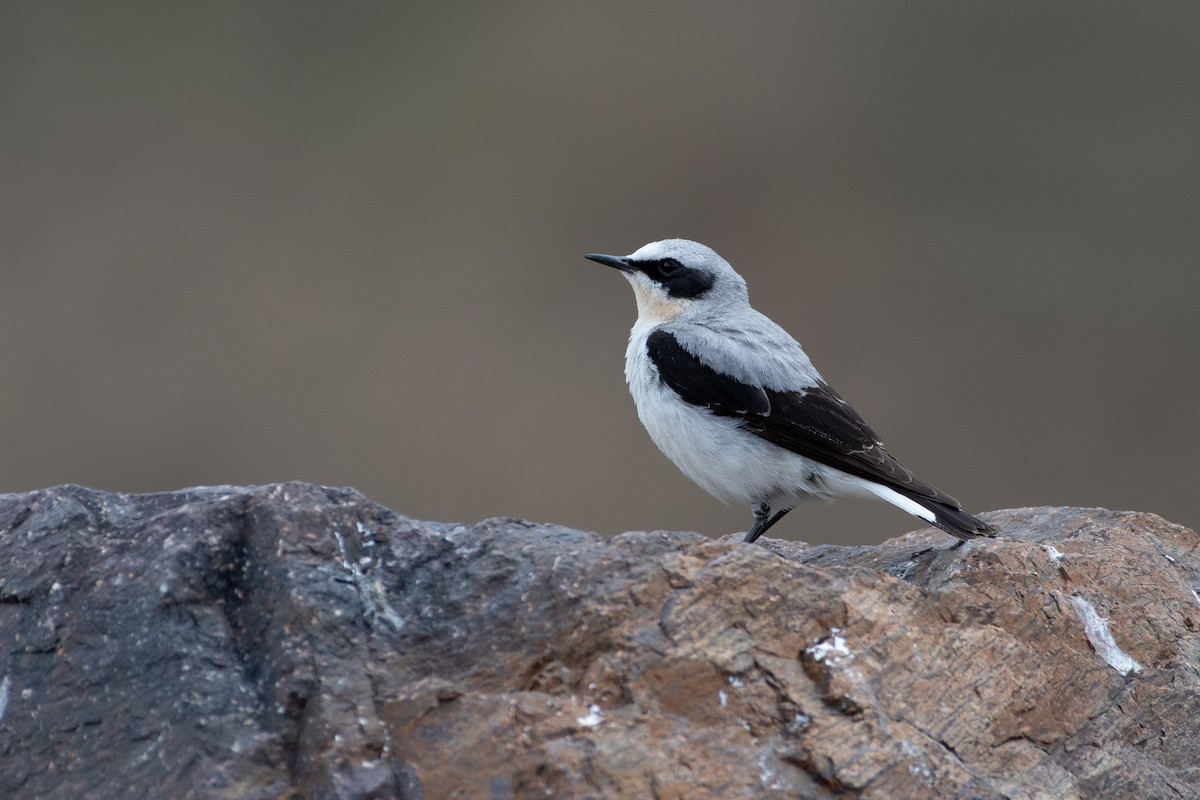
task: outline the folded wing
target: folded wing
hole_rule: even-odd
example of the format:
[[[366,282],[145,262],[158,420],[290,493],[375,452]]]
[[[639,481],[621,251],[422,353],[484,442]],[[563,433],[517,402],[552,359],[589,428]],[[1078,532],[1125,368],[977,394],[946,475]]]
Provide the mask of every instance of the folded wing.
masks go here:
[[[659,329],[647,338],[648,353],[664,383],[689,404],[708,409],[712,414],[739,419],[746,430],[794,453],[868,481],[882,484],[929,508],[940,517],[937,524],[957,536],[986,534],[991,528],[962,511],[958,501],[917,477],[886,452],[875,431],[831,388],[820,379],[812,386],[798,391],[780,391],[737,380],[717,370],[683,346],[669,330]]]

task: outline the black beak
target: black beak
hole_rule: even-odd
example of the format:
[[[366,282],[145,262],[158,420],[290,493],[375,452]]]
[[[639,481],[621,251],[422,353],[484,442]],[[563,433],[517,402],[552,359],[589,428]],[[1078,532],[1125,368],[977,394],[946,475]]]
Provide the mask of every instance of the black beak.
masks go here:
[[[630,263],[628,258],[599,254],[587,254],[584,258],[627,272],[634,272],[635,268]]]

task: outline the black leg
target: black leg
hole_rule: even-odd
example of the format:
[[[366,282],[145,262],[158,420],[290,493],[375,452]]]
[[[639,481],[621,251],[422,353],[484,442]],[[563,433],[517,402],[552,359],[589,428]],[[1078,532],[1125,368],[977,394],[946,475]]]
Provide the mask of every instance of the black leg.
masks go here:
[[[763,502],[753,507],[753,512],[755,520],[754,524],[743,539],[744,543],[752,543],[792,509],[788,508],[777,511],[774,515],[770,515],[770,507]]]
[[[764,503],[753,506],[752,510],[754,517],[754,523],[744,537],[743,542],[748,543],[754,542],[768,526],[768,520],[770,512],[769,506]]]

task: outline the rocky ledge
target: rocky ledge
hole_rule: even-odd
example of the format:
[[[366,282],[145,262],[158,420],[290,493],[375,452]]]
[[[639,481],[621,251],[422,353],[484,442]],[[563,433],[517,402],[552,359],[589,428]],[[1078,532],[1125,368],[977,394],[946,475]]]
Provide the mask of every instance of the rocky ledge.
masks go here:
[[[0,497],[0,797],[662,798],[931,797],[1014,798],[1200,798],[1200,537],[1152,514],[1065,508],[1017,509],[985,515],[1002,536],[959,545],[939,531],[918,531],[875,547],[810,546],[769,540],[754,546],[687,533],[635,532],[609,538],[561,527],[500,518],[465,526],[415,521],[377,505],[353,491],[287,483],[126,496],[70,487]]]

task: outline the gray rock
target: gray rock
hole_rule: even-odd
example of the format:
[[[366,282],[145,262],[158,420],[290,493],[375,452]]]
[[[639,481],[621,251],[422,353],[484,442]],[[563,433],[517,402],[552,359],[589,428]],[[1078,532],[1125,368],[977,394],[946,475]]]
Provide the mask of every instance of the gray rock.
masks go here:
[[[555,526],[499,519],[468,526],[414,521],[376,505],[353,491],[287,483],[263,487],[215,487],[152,495],[120,495],[66,487],[0,498],[0,746],[0,797],[648,798],[895,797],[1200,797],[1200,537],[1153,515],[1089,509],[1018,509],[985,515],[1002,536],[961,545],[933,530],[915,532],[875,547],[842,548],[767,540],[763,548],[686,533],[629,533],[608,539]]]

